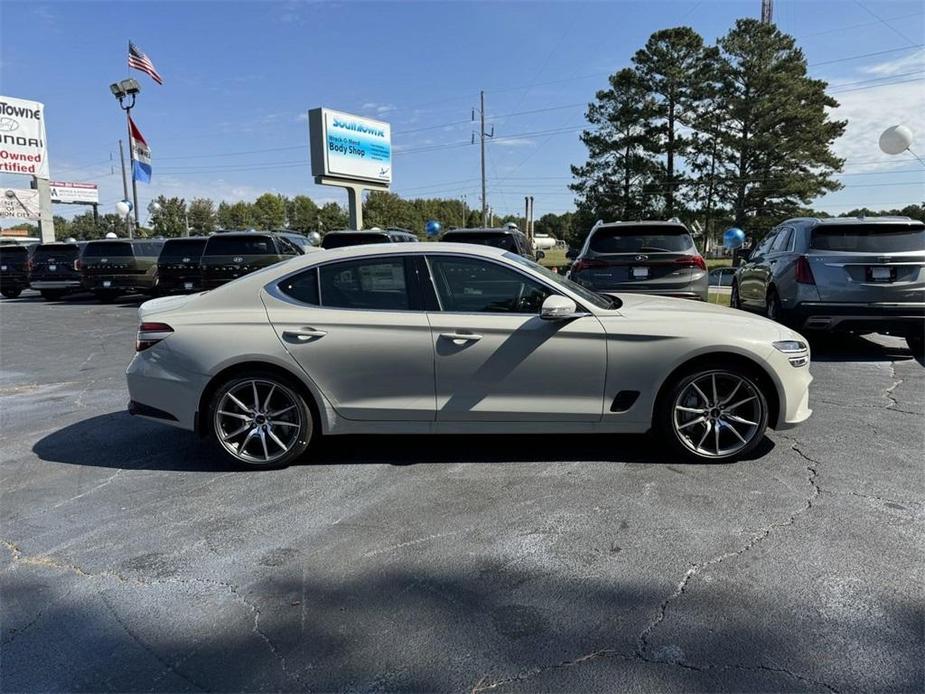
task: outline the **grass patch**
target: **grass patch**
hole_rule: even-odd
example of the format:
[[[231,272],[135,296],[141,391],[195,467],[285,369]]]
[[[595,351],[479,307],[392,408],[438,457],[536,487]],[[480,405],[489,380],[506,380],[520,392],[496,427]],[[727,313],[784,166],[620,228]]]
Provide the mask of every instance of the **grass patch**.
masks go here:
[[[566,258],[566,249],[560,248],[552,248],[550,249],[542,249],[545,256],[539,262],[542,266],[551,268],[552,267],[562,268],[571,264],[571,261]]]
[[[713,269],[719,267],[732,267],[732,258],[719,258],[717,259],[706,259],[706,262],[708,269]]]
[[[722,293],[710,291],[708,295],[708,301],[715,304],[725,306],[730,306],[730,293]]]

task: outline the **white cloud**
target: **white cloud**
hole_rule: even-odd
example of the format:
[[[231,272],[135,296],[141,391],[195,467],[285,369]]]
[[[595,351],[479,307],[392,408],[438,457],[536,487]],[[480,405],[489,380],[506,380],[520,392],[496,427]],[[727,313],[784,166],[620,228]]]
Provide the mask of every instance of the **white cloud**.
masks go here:
[[[495,145],[505,147],[533,147],[537,145],[537,141],[526,138],[497,138],[490,141]]]
[[[907,73],[911,71],[925,69],[925,49],[920,49],[897,59],[876,64],[862,68],[861,72],[865,74],[880,76],[890,76]]]

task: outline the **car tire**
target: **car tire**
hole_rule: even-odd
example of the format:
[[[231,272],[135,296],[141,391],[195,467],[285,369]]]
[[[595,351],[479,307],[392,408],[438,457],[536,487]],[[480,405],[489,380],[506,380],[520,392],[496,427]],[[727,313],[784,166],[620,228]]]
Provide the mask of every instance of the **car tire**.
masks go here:
[[[18,287],[4,287],[0,289],[0,293],[5,297],[9,299],[14,299],[19,297],[22,293],[22,289]]]
[[[740,459],[752,451],[764,438],[769,418],[768,402],[761,385],[761,380],[753,370],[738,364],[727,365],[717,364],[702,364],[678,377],[666,390],[657,410],[657,428],[674,453],[696,462],[722,463]]]
[[[785,323],[784,314],[777,291],[773,288],[770,288],[766,296],[765,309],[765,316],[770,320],[783,324]]]
[[[256,371],[239,374],[219,386],[210,401],[208,422],[209,432],[226,458],[239,467],[273,469],[287,466],[304,454],[318,430],[317,420],[307,399],[290,379],[284,378],[273,371]]]
[[[40,293],[43,299],[47,301],[55,301],[59,300],[64,296],[65,292],[58,290],[41,290]]]
[[[741,310],[742,308],[741,301],[739,295],[738,287],[737,283],[733,282],[731,286],[730,301],[730,307],[732,308]]]
[[[913,356],[920,361],[925,360],[925,335],[920,334],[916,335],[907,335],[906,338],[907,345]]]

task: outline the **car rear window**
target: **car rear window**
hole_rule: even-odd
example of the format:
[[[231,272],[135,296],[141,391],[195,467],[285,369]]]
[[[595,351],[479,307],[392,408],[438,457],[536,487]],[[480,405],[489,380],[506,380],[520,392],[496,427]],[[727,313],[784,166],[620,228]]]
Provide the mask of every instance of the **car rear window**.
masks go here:
[[[234,255],[271,255],[277,253],[271,237],[258,235],[256,236],[213,236],[208,240],[203,255],[211,256]]]
[[[322,241],[321,246],[325,249],[339,248],[348,246],[390,242],[388,235],[377,233],[358,233],[330,234],[326,235]]]
[[[852,224],[850,225],[829,225],[816,227],[813,231],[810,247],[817,250],[882,253],[891,253],[909,251],[925,251],[925,224]]]
[[[13,262],[23,262],[28,256],[28,252],[26,248],[22,246],[11,244],[0,245],[0,259]]]
[[[37,247],[33,255],[33,259],[37,261],[49,258],[76,258],[79,254],[79,247],[75,244],[56,244],[54,245],[41,245]]]
[[[88,258],[99,257],[125,257],[134,255],[132,244],[129,242],[117,242],[119,241],[107,242],[94,242],[88,243],[84,251],[83,255]]]
[[[486,232],[448,232],[440,239],[447,242],[468,243],[488,246],[516,252],[517,248],[516,242],[513,236],[509,234]]]
[[[613,253],[626,253],[685,252],[691,250],[694,246],[692,238],[685,228],[673,225],[658,226],[650,225],[642,226],[620,225],[609,227],[602,227],[593,232],[589,247],[591,251],[602,254]]]
[[[194,258],[198,259],[201,256],[207,241],[206,239],[175,239],[166,241],[160,254],[160,259],[171,259]]]

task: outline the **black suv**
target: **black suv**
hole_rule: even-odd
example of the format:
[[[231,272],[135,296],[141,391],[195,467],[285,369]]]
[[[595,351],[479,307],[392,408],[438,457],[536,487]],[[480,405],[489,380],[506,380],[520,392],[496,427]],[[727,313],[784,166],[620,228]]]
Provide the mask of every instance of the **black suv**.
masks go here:
[[[517,229],[507,228],[470,228],[465,229],[455,229],[445,232],[440,241],[449,242],[475,244],[500,248],[532,260],[544,257],[542,252],[536,253],[532,250],[531,245],[526,235]]]
[[[218,287],[232,280],[281,261],[303,254],[303,250],[285,235],[272,232],[222,232],[209,237],[201,258],[202,288],[207,290]]]
[[[360,245],[386,243],[418,242],[418,238],[408,230],[390,229],[376,230],[354,231],[348,230],[327,232],[322,240],[320,248],[329,249]]]
[[[29,288],[29,259],[30,251],[26,246],[15,243],[0,244],[0,293],[7,298],[17,298],[25,288]]]
[[[80,265],[83,288],[93,292],[99,301],[114,301],[119,295],[138,292],[150,294],[155,293],[157,278],[157,263],[164,241],[156,240],[103,239],[91,241],[86,244],[80,259]]]
[[[156,289],[158,294],[164,294],[201,291],[202,287],[202,274],[200,264],[202,254],[208,239],[204,237],[187,237],[170,239],[165,242],[157,261],[157,284]]]
[[[86,244],[82,242],[56,242],[38,245],[33,253],[31,265],[30,282],[31,288],[38,291],[45,300],[57,300],[69,293],[81,291],[82,285],[79,261],[82,250]]]

